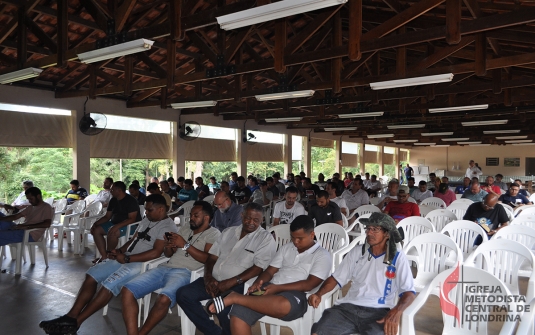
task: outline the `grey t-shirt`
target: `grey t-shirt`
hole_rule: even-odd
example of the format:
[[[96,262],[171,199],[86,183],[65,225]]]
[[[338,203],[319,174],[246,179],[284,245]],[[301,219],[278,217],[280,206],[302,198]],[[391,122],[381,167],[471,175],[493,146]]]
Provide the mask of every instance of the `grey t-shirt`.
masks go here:
[[[189,226],[185,225],[179,229],[178,235],[180,235],[187,241],[191,238],[190,244],[199,250],[204,251],[206,244],[214,244],[221,234],[219,230],[213,227],[210,227],[206,230],[200,233],[193,235],[193,232]],[[190,255],[186,258],[186,251],[178,249],[169,260],[167,263],[161,264],[161,266],[176,268],[186,268],[192,271],[196,270],[203,266],[203,263],[196,260]]]
[[[139,254],[152,249],[156,240],[165,240],[165,232],[177,232],[176,223],[175,225],[174,221],[167,217],[163,220],[155,222],[151,222],[146,217],[140,222],[136,231],[138,235],[132,242],[129,246],[127,250],[131,250],[130,249],[135,242],[135,245],[131,252],[128,251],[124,254],[132,255]],[[146,234],[146,238],[139,238],[142,233]]]

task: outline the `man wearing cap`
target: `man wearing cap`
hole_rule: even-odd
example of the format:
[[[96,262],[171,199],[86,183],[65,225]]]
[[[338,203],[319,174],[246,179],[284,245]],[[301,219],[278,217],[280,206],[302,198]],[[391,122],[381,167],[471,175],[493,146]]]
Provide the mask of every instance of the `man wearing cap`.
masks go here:
[[[407,185],[401,185],[398,190],[398,200],[389,202],[386,207],[383,211],[383,213],[390,215],[394,220],[397,223],[403,219],[410,216],[420,216],[419,206],[415,203],[409,202],[410,191]]]
[[[320,304],[323,295],[329,292],[337,286],[341,288],[351,281],[351,286],[345,297],[336,301],[335,306],[326,310],[319,321],[312,326],[312,335],[349,334],[353,333],[394,335],[398,332],[399,322],[403,311],[411,304],[415,297],[415,292],[412,275],[407,258],[403,251],[396,248],[396,243],[401,241],[401,237],[392,218],[382,213],[374,213],[367,219],[361,219],[366,231],[366,243],[351,250],[333,274],[327,279],[316,293],[311,295],[308,300],[309,304],[315,308]],[[395,300],[399,296],[399,301],[395,305]]]

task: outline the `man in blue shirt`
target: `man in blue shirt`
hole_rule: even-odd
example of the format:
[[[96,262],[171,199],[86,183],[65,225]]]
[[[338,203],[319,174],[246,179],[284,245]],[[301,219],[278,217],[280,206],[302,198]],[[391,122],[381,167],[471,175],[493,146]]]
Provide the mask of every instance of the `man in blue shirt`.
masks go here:
[[[67,203],[70,204],[75,203],[73,202],[80,200],[84,200],[88,195],[88,191],[84,188],[80,187],[79,182],[78,180],[72,180],[70,183],[71,190],[69,190],[65,198],[67,199]]]
[[[518,183],[513,183],[510,187],[508,193],[504,194],[499,197],[499,201],[503,202],[502,203],[511,205],[515,207],[528,204],[532,204],[527,197],[519,193],[520,189],[520,185],[516,184]]]
[[[238,174],[236,172],[232,172],[230,178],[231,178],[229,182],[230,190],[231,192],[235,190],[235,189],[238,185],[237,184]]]
[[[241,217],[243,210],[243,206],[237,204],[231,200],[229,194],[223,191],[218,191],[214,198],[214,205],[218,210],[214,212],[213,218],[211,222],[211,226],[215,227],[221,232],[227,228],[234,226],[238,226],[242,224]]]
[[[184,188],[180,191],[178,195],[177,204],[180,206],[188,201],[195,200],[199,199],[198,198],[198,194],[193,188],[193,181],[190,179],[186,179],[184,182]]]
[[[455,190],[455,194],[464,194],[464,192],[470,188],[470,185],[471,179],[467,177],[464,177],[463,181],[463,185],[457,186]]]
[[[482,202],[485,197],[488,193],[480,188],[480,184],[476,181],[472,181],[472,183],[469,189],[468,189],[463,193],[462,198],[470,199],[471,200],[475,202]]]

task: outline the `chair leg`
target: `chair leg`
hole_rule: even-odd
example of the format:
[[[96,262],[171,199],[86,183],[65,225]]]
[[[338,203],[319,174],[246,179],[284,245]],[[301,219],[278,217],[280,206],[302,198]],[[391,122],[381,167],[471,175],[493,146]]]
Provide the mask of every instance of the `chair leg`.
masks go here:
[[[144,298],[137,300],[138,306],[138,327],[141,327],[141,317],[143,312],[145,308],[145,306],[147,306],[146,308],[147,310],[147,316],[148,314],[148,309],[149,311],[148,305],[145,305],[144,306],[144,299]],[[143,321],[147,320],[146,319],[146,316],[145,318]],[[143,304],[143,309],[142,311],[142,306]],[[150,294],[149,295],[150,297]]]
[[[5,247],[7,246],[1,246],[1,249],[0,258],[5,259],[7,258],[5,252]]]
[[[58,251],[63,251],[63,226],[61,226],[57,228],[58,232]]]
[[[17,243],[16,245],[15,243],[16,255],[16,264],[15,275],[20,275],[21,273],[22,260],[22,256],[24,253],[23,248],[23,244],[21,243]]]
[[[48,250],[46,246],[46,241],[45,237],[42,238],[44,238],[43,242],[41,246],[43,253],[43,254],[44,259],[45,263],[47,269],[49,265],[48,262]]]
[[[105,304],[107,305],[103,307],[103,316],[106,316],[108,311],[108,304]]]
[[[28,249],[30,257],[30,262],[33,266],[35,263],[35,245],[28,245]]]

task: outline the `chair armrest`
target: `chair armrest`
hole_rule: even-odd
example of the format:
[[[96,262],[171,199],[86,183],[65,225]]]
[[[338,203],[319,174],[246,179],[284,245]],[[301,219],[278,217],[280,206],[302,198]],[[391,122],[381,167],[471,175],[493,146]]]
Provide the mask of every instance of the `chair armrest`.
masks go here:
[[[198,269],[193,271],[191,271],[191,283],[199,278],[204,276],[204,266],[203,266]]]
[[[80,216],[84,213],[82,212],[78,213],[75,213],[67,215],[64,216],[64,220],[67,219],[71,218],[72,217]]]
[[[246,282],[245,281],[244,288],[244,294],[246,294],[248,290],[249,287],[252,286],[252,285],[257,278],[257,276],[254,277],[250,279]]]
[[[159,258],[144,262],[147,268],[146,268],[147,270],[152,269],[163,263],[167,262],[169,259],[168,257],[162,256],[163,257],[159,257]]]
[[[353,223],[346,228],[345,228],[348,233],[352,231],[359,222],[358,220],[355,220]]]

